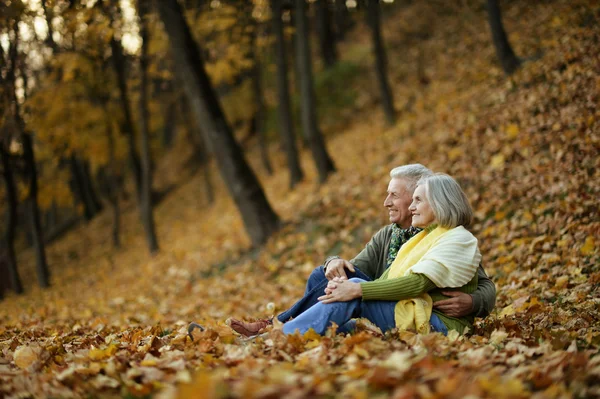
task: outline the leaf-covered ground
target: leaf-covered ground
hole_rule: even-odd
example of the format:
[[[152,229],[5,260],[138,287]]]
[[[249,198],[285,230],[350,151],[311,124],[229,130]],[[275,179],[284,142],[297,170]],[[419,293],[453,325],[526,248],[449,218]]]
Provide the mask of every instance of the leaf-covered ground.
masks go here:
[[[234,206],[219,183],[216,205],[206,206],[201,173],[187,178],[181,168],[185,142],[160,166],[157,187],[182,182],[156,210],[161,254],[151,259],[147,254],[133,203],[124,216],[124,251],[110,249],[110,215],[104,214],[48,248],[54,287],[45,291],[36,288],[32,253],[24,252],[19,258],[28,295],[6,299],[0,306],[0,397],[235,397],[520,397],[559,398],[600,396],[599,231],[598,199],[600,195],[600,97],[600,8],[594,1],[558,0],[543,2],[503,2],[505,25],[518,55],[530,58],[512,78],[505,78],[497,68],[483,9],[457,8],[438,2],[413,2],[385,21],[396,107],[401,111],[397,126],[385,128],[376,101],[375,85],[368,79],[352,82],[360,93],[344,124],[329,132],[328,147],[340,171],[319,188],[308,152],[301,160],[309,178],[290,194],[283,156],[274,144],[271,151],[277,174],[260,177],[270,200],[287,225],[260,251],[250,251]],[[285,337],[276,329],[255,342],[240,342],[224,324],[226,317],[268,316],[289,306],[302,292],[306,277],[329,253],[352,257],[386,220],[382,205],[390,167],[416,161],[459,178],[476,208],[477,222],[472,230],[480,240],[485,268],[498,285],[497,312],[477,324],[475,334],[466,337],[393,333],[382,336],[368,328],[354,335]],[[340,52],[369,70],[369,35],[359,29]],[[191,343],[184,329],[191,320],[209,327]],[[422,46],[426,84],[417,71],[419,55],[416,43]],[[250,152],[251,163],[261,171],[257,153]],[[431,37],[420,34],[431,28]]]

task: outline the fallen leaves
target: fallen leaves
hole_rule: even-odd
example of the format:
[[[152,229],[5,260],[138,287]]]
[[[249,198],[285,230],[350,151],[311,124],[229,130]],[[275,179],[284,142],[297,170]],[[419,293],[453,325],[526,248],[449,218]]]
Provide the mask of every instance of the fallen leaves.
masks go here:
[[[598,79],[597,74],[598,32],[582,23],[591,10],[589,2],[558,0],[552,9],[517,1],[506,5],[507,20],[522,32],[515,44],[520,55],[544,45],[544,57],[527,63],[508,81],[496,70],[485,24],[483,10],[476,11],[481,35],[467,35],[462,42],[449,44],[460,18],[453,15],[428,14],[424,1],[405,6],[403,21],[420,20],[426,14],[440,20],[432,39],[422,43],[431,59],[425,68],[432,81],[427,88],[411,84],[411,51],[399,59],[391,58],[397,90],[416,99],[395,127],[383,128],[375,110],[368,109],[374,116],[353,123],[346,132],[327,139],[341,171],[320,188],[312,186],[313,170],[306,168],[308,180],[289,193],[283,154],[275,150],[273,161],[281,170],[272,177],[260,176],[268,195],[288,224],[259,251],[250,251],[232,202],[224,195],[208,210],[197,205],[203,196],[202,183],[197,175],[158,206],[156,214],[164,252],[153,258],[146,256],[136,212],[125,213],[124,250],[113,254],[100,241],[109,217],[102,215],[49,248],[50,264],[55,266],[53,288],[42,292],[33,287],[27,297],[5,299],[0,314],[0,395],[46,397],[235,397],[526,397],[551,398],[600,396],[600,315],[600,255],[598,250],[599,146]],[[491,316],[476,323],[473,336],[393,332],[385,334],[369,323],[359,321],[357,334],[286,336],[276,329],[253,341],[240,341],[223,322],[227,317],[270,316],[290,306],[302,293],[307,275],[329,254],[353,257],[386,220],[380,211],[388,170],[401,163],[421,162],[435,170],[457,175],[472,200],[477,216],[473,230],[482,245],[483,264],[498,286],[497,310]],[[206,327],[206,331],[194,330],[194,342],[188,338],[186,326],[193,320]],[[394,35],[389,40],[402,40],[400,27],[386,26]],[[249,150],[249,158],[258,171],[259,157]],[[180,159],[188,148],[178,148],[172,157]],[[34,264],[32,256],[25,253],[23,264]],[[558,15],[561,23],[550,23]]]

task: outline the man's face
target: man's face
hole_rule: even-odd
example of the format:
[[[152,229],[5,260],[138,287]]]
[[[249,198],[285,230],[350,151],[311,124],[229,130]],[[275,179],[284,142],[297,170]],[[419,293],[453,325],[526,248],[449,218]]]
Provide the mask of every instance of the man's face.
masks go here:
[[[403,228],[410,228],[412,216],[411,213],[408,209],[412,200],[412,191],[407,189],[408,185],[408,180],[401,178],[392,178],[389,183],[387,192],[389,192],[384,202],[384,206],[388,209],[390,222],[398,225]]]

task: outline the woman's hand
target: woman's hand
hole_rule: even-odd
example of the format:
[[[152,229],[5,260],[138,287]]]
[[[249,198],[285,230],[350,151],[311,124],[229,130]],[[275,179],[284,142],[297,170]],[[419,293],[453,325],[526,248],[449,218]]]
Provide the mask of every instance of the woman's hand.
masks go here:
[[[362,297],[362,289],[360,283],[356,283],[341,279],[331,280],[325,290],[325,294],[317,299],[322,303],[343,302],[353,300],[353,299]]]

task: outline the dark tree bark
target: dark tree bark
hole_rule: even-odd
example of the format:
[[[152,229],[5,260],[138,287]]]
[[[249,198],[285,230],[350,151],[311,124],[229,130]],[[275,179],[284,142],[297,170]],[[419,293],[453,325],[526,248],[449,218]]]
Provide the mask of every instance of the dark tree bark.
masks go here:
[[[380,4],[379,0],[368,0],[367,13],[367,21],[371,31],[373,46],[373,50],[376,62],[375,67],[378,83],[380,88],[381,98],[383,108],[387,123],[391,125],[395,122],[395,112],[393,104],[393,97],[388,79],[386,53],[383,42],[380,23],[381,22],[380,11]]]
[[[278,106],[278,117],[280,138],[286,153],[289,172],[290,172],[290,189],[303,179],[303,172],[300,165],[291,113],[290,92],[288,77],[288,66],[285,42],[284,29],[282,18],[282,0],[271,0],[272,22],[273,33],[275,36],[275,50],[277,66],[277,84]]]
[[[11,63],[11,67],[8,72],[6,81],[10,84],[10,93],[12,105],[12,112],[16,127],[21,137],[23,148],[23,155],[25,163],[25,175],[28,181],[29,189],[29,193],[26,204],[30,227],[30,232],[36,256],[36,269],[40,286],[44,288],[49,287],[49,273],[46,258],[37,197],[37,169],[31,134],[25,130],[25,124],[21,115],[20,106],[16,93],[15,76],[15,71],[17,62],[19,35],[18,21],[15,21],[13,27],[15,40],[10,46],[9,51]]]
[[[48,36],[46,39],[47,42],[53,51],[54,54],[56,54],[58,50],[56,43],[53,38],[52,14],[48,9],[47,4],[47,0],[41,0],[41,5],[43,10],[47,25],[48,32]]]
[[[264,243],[272,233],[280,227],[280,220],[269,204],[257,178],[244,158],[242,151],[235,139],[205,69],[200,49],[194,40],[183,14],[183,10],[177,0],[163,0],[157,3],[159,13],[171,43],[173,56],[175,61],[175,71],[185,83],[184,88],[196,121],[202,128],[216,155],[218,166],[228,188],[240,212],[247,231],[253,245],[257,246]]]
[[[29,185],[29,195],[26,201],[31,233],[36,257],[36,269],[38,278],[38,282],[41,287],[46,288],[50,286],[50,275],[47,264],[45,251],[45,247],[41,225],[38,201],[37,168],[35,161],[35,157],[31,135],[28,133],[23,132],[22,136],[24,156],[26,167],[26,174]]]
[[[140,86],[140,130],[142,162],[142,188],[140,198],[140,207],[141,217],[145,232],[146,238],[150,253],[156,253],[159,249],[158,242],[155,230],[155,224],[153,215],[152,192],[152,181],[151,158],[149,140],[149,130],[148,123],[149,119],[148,104],[147,76],[148,56],[148,47],[149,37],[146,18],[149,4],[147,0],[138,0],[138,10],[140,21],[140,34],[142,41],[140,60],[140,75],[141,79]]]
[[[75,193],[77,198],[83,206],[85,219],[89,221],[98,213],[102,210],[102,206],[94,188],[88,162],[80,159],[74,152],[69,159],[69,164],[71,171],[72,179],[71,183],[72,189]]]
[[[352,21],[346,5],[346,0],[335,0],[335,8],[334,17],[336,28],[336,32],[337,40],[340,41],[344,39],[347,31],[352,25]]]
[[[328,4],[328,0],[317,0],[316,4],[317,10],[316,14],[317,24],[317,29],[319,40],[321,55],[323,59],[324,67],[329,68],[336,64],[338,58],[337,54],[335,33],[333,29],[333,16]]]
[[[317,168],[320,183],[324,183],[329,174],[335,171],[335,167],[328,153],[320,130],[317,123],[317,117],[315,97],[313,83],[312,67],[306,10],[306,0],[294,0],[295,4],[296,18],[296,61],[298,66],[301,100],[301,116],[304,136],[308,143]]]
[[[107,195],[111,204],[113,216],[112,241],[115,249],[119,249],[121,245],[120,240],[120,218],[119,195],[119,187],[116,167],[115,152],[115,145],[112,131],[109,127],[107,130],[107,141],[109,153],[109,164],[107,168],[107,172],[103,174]]]
[[[253,63],[252,72],[252,90],[254,94],[255,110],[252,126],[258,134],[259,147],[260,149],[263,166],[268,174],[268,175],[272,175],[273,169],[269,158],[265,127],[266,109],[263,97],[262,88],[262,71],[260,59],[257,46],[258,26],[254,26],[251,39],[251,46],[250,55]]]
[[[120,96],[120,100],[124,115],[124,121],[121,129],[122,133],[126,136],[128,144],[129,161],[134,177],[136,190],[139,198],[141,191],[142,179],[141,162],[136,149],[135,138],[135,130],[134,123],[131,111],[127,88],[126,63],[121,44],[113,37],[110,42],[112,53],[112,64],[116,74]]]
[[[6,223],[5,238],[5,265],[10,288],[18,294],[23,293],[23,287],[18,272],[16,260],[16,256],[14,247],[15,233],[18,221],[17,202],[17,197],[15,183],[11,166],[9,160],[9,155],[5,150],[3,143],[0,142],[0,157],[7,198],[8,207]]]
[[[509,42],[503,26],[500,7],[497,0],[487,0],[488,20],[497,56],[506,75],[510,75],[520,66],[521,62],[514,52]]]
[[[176,129],[177,103],[176,101],[170,101],[165,107],[165,111],[164,124],[162,134],[162,143],[164,148],[171,148],[174,140]]]

